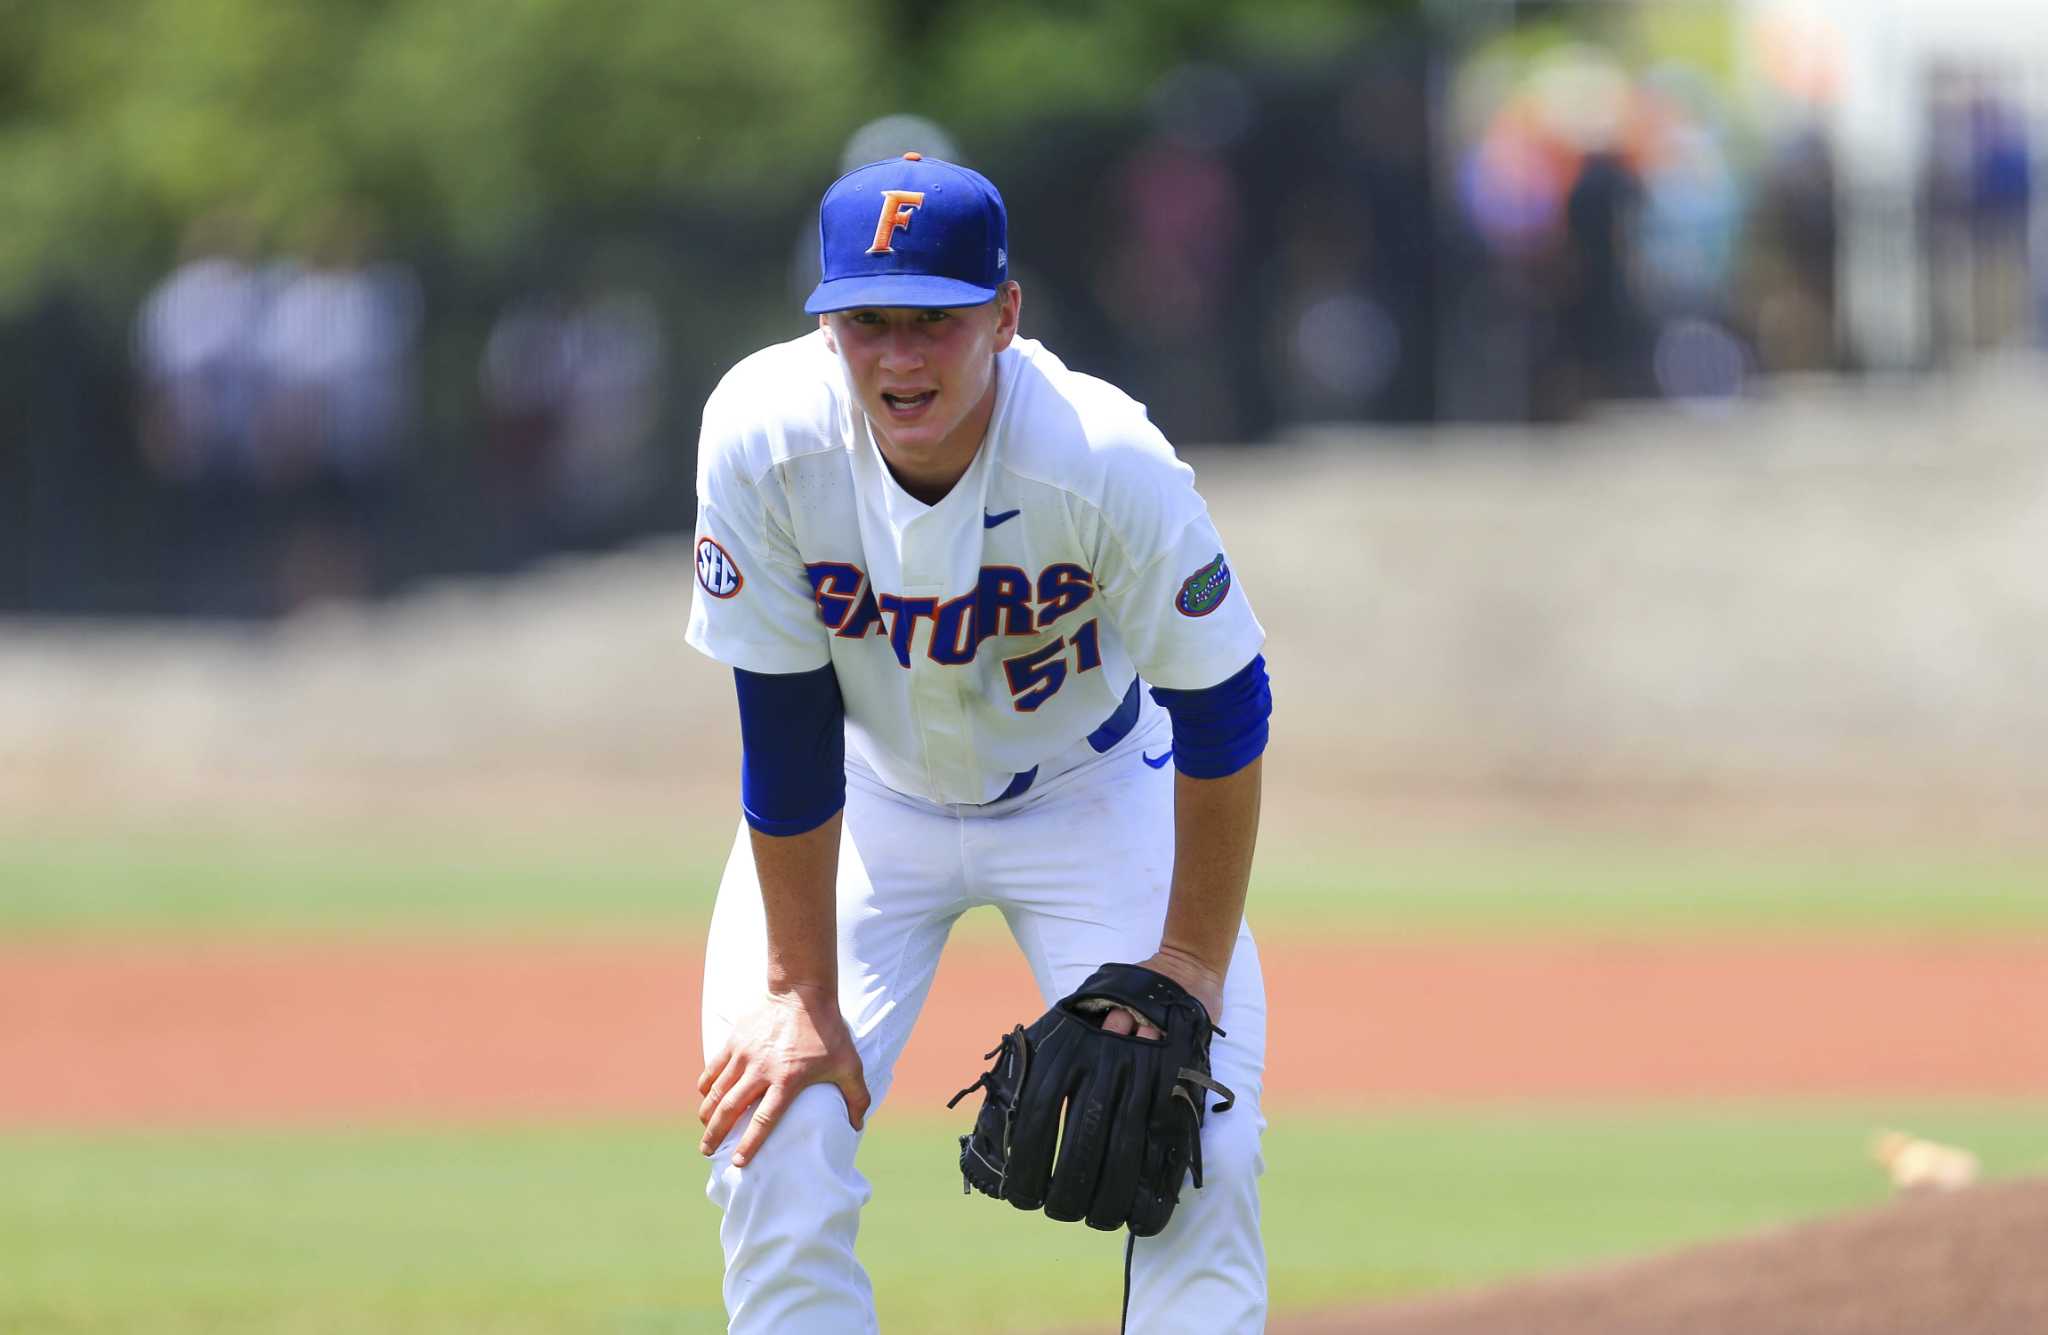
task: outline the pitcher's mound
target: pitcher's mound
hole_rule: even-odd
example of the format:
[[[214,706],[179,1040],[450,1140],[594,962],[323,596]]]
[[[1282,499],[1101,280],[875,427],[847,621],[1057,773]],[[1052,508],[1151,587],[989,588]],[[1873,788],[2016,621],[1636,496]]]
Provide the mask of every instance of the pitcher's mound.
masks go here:
[[[1904,1198],[1864,1212],[1774,1230],[1655,1257],[1520,1281],[1468,1293],[1274,1322],[1275,1335],[1682,1335],[2014,1335],[2048,1331],[2048,1179],[1976,1186],[1953,1194]]]

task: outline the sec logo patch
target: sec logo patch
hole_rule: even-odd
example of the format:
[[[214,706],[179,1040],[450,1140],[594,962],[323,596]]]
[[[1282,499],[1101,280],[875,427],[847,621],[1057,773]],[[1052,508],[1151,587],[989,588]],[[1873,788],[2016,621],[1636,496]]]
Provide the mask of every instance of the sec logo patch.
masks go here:
[[[1175,599],[1175,607],[1182,614],[1189,617],[1203,617],[1214,611],[1226,598],[1231,586],[1231,573],[1222,553],[1218,553],[1213,560],[1188,577],[1182,584]]]
[[[701,587],[711,596],[728,600],[739,592],[745,582],[740,569],[727,552],[713,539],[707,537],[700,540],[695,553],[697,579]]]

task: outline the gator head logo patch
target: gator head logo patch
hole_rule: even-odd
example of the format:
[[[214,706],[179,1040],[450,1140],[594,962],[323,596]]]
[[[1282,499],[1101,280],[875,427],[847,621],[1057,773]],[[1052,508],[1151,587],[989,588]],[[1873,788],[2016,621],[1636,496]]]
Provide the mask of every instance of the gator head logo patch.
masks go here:
[[[1213,560],[1196,571],[1183,582],[1174,600],[1175,608],[1186,617],[1205,617],[1224,601],[1231,587],[1231,573],[1223,555],[1219,552]]]

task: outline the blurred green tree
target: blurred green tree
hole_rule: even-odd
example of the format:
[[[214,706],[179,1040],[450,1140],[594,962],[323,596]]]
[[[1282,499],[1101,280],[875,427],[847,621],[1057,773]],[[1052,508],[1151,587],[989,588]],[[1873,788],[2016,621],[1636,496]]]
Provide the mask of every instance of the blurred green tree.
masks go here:
[[[1404,0],[980,0],[756,0],[743,4],[671,0],[0,0],[0,313],[56,282],[124,302],[165,265],[190,221],[228,210],[239,234],[291,245],[342,199],[368,200],[400,232],[443,239],[462,255],[498,254],[555,215],[681,201],[783,211],[809,198],[851,127],[889,111],[930,114],[970,137],[1000,134],[1038,114],[1111,111],[1140,99],[1158,74],[1185,59],[1328,51]]]
[[[369,198],[399,228],[442,234],[464,251],[499,248],[553,211],[748,189],[787,192],[831,162],[837,137],[859,112],[882,36],[862,5],[836,0],[759,0],[743,5],[678,4],[670,0],[5,0],[0,6],[0,252],[0,303],[15,304],[54,277],[118,286],[164,263],[184,221],[227,208],[263,235],[289,241],[343,197]]]

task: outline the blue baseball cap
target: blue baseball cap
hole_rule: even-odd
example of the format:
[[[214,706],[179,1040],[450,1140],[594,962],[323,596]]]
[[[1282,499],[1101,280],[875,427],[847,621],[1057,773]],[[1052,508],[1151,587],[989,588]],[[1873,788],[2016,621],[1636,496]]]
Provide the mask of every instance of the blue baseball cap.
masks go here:
[[[820,208],[820,249],[823,277],[804,305],[807,315],[870,307],[957,307],[981,305],[994,299],[1007,276],[1007,216],[999,191],[977,171],[907,152],[900,158],[869,164],[840,177],[825,193]]]

